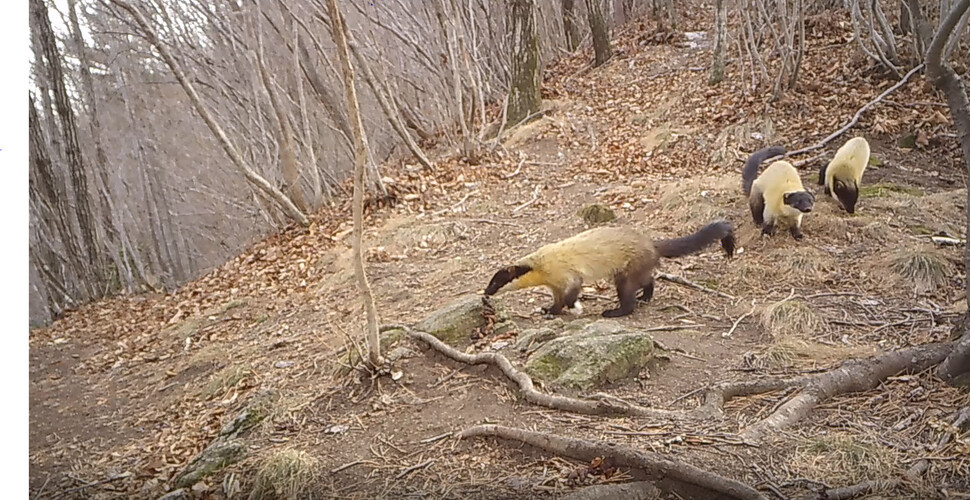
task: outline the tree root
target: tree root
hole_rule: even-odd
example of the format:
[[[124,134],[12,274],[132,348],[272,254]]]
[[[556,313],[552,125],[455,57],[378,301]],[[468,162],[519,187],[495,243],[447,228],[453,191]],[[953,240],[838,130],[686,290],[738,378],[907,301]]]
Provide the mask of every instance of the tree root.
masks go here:
[[[849,361],[834,370],[809,376],[792,379],[789,387],[801,387],[802,391],[781,406],[769,416],[743,430],[739,435],[746,441],[759,441],[768,433],[791,425],[808,415],[818,404],[836,395],[873,389],[889,377],[906,370],[921,371],[940,363],[953,349],[953,343],[938,343],[919,346],[886,353],[871,359]]]
[[[721,498],[732,498],[742,500],[766,500],[766,497],[756,490],[740,482],[683,463],[677,462],[655,453],[640,451],[630,448],[609,443],[589,441],[491,424],[471,427],[462,432],[459,437],[464,438],[480,436],[488,436],[517,441],[542,449],[549,452],[579,460],[589,461],[596,457],[603,457],[611,460],[614,465],[639,469],[655,480],[670,479],[680,483],[705,489]]]
[[[824,147],[830,142],[845,133],[857,123],[865,111],[905,84],[912,75],[923,69],[924,64],[920,64],[912,69],[895,84],[886,90],[874,99],[866,104],[858,110],[850,121],[840,129],[834,132],[815,145],[810,146],[787,153],[787,157],[793,156],[813,151]]]
[[[428,333],[414,330],[404,325],[387,325],[383,329],[399,328],[405,330],[410,337],[427,344],[440,353],[453,360],[472,365],[485,364],[496,366],[510,379],[518,385],[525,399],[533,404],[575,413],[595,415],[622,415],[669,419],[684,419],[684,412],[660,410],[643,407],[614,398],[596,401],[580,399],[542,393],[535,389],[533,382],[528,375],[516,369],[506,357],[497,353],[466,354],[457,350]]]

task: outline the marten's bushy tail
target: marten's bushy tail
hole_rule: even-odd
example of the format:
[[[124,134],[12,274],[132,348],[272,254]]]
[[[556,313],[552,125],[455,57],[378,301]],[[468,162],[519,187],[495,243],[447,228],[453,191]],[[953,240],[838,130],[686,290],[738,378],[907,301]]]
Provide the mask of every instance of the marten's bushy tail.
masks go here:
[[[749,195],[753,181],[757,177],[760,166],[765,160],[772,157],[785,154],[787,150],[782,146],[771,146],[752,153],[746,163],[742,173],[742,189],[745,196]]]
[[[682,256],[698,252],[716,241],[720,240],[723,249],[729,257],[733,256],[735,248],[735,239],[733,231],[733,225],[727,221],[719,221],[708,224],[693,234],[678,238],[656,241],[655,245],[661,257],[669,258]]]

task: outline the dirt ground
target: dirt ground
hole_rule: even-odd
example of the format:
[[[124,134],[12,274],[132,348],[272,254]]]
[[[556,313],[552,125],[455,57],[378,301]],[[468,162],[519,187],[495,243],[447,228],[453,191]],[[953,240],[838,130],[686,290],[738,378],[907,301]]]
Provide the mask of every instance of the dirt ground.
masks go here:
[[[742,251],[728,260],[715,249],[663,263],[661,270],[730,295],[730,299],[666,281],[658,282],[655,298],[619,321],[633,327],[683,326],[655,334],[668,350],[663,360],[638,377],[600,390],[646,406],[686,410],[699,404],[693,392],[715,382],[818,372],[850,359],[948,338],[951,325],[966,308],[961,247],[936,247],[929,237],[940,233],[966,239],[966,181],[950,125],[925,118],[926,110],[904,104],[939,100],[918,78],[866,113],[858,126],[823,149],[824,155],[801,169],[807,189],[816,189],[817,170],[850,135],[866,135],[881,165],[867,169],[858,213],[850,217],[822,195],[802,226],[806,239],[796,243],[786,232],[760,239],[740,190],[740,168],[748,153],[771,142],[797,150],[831,133],[891,82],[866,75],[850,46],[809,53],[804,62],[805,85],[774,104],[728,80],[718,88],[706,85],[709,51],[682,44],[653,45],[642,42],[653,27],[644,22],[618,34],[616,57],[602,68],[588,69],[588,50],[549,69],[544,90],[555,111],[518,129],[477,166],[444,157],[434,175],[403,166],[388,166],[400,203],[370,212],[367,231],[368,273],[384,323],[412,323],[462,294],[480,293],[495,269],[538,247],[586,229],[576,211],[593,202],[613,207],[621,224],[631,224],[658,238],[678,236],[722,217],[735,223]],[[933,448],[951,414],[970,403],[970,397],[924,373],[893,377],[876,390],[831,398],[807,419],[756,446],[739,445],[732,435],[770,412],[792,393],[783,391],[731,401],[725,417],[690,428],[642,418],[583,416],[530,405],[496,369],[458,364],[411,342],[412,355],[397,364],[403,378],[365,381],[337,373],[343,359],[334,353],[364,329],[352,271],[348,236],[349,212],[345,206],[318,214],[310,231],[293,229],[255,245],[253,249],[177,292],[114,299],[84,307],[45,329],[30,332],[30,490],[35,498],[154,498],[172,489],[172,479],[255,395],[272,391],[273,413],[253,432],[247,457],[193,487],[194,498],[239,498],[251,491],[270,457],[295,449],[312,475],[305,498],[556,498],[572,489],[565,476],[579,464],[528,447],[492,439],[457,440],[443,435],[486,422],[612,442],[663,454],[767,490],[804,495],[812,485],[847,486],[866,479],[896,478],[917,459],[932,458],[920,481],[880,494],[895,498],[970,498],[970,443],[965,432],[943,449]],[[536,310],[550,298],[543,290],[501,294],[522,329],[545,322]],[[941,278],[923,287],[899,263],[925,253],[935,258]],[[788,298],[806,305],[808,318],[784,318],[780,331],[765,320],[771,305]],[[596,317],[616,299],[607,283],[584,289],[585,317]],[[910,132],[928,135],[927,145],[911,151],[896,147],[897,137]],[[809,47],[824,46],[844,32],[814,34]],[[688,31],[708,31],[707,20],[686,19]],[[608,481],[629,480],[626,469]],[[838,107],[827,97],[839,90]]]

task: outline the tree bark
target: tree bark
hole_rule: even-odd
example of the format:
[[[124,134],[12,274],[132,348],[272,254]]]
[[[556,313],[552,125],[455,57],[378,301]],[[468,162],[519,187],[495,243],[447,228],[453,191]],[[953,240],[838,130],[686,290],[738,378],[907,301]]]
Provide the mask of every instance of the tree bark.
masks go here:
[[[257,60],[257,64],[261,80],[267,93],[274,112],[278,141],[280,166],[283,179],[283,190],[300,210],[306,212],[310,208],[306,200],[300,181],[300,171],[295,151],[293,130],[276,90],[274,81],[269,74],[266,67],[263,51],[262,34],[261,29],[257,28]]]
[[[540,89],[541,79],[539,64],[539,50],[536,23],[536,6],[534,0],[510,0],[508,4],[511,36],[511,60],[512,72],[507,114],[507,121],[511,124],[517,124],[540,109],[541,101]]]
[[[591,29],[595,56],[594,57],[594,67],[598,67],[608,61],[612,56],[612,51],[608,32],[602,11],[601,0],[586,0],[588,20]]]
[[[944,59],[944,49],[963,15],[970,7],[970,0],[959,0],[942,19],[925,57],[928,80],[944,93],[954,122],[961,148],[965,167],[970,175],[970,103],[964,83],[959,75]],[[969,369],[970,359],[970,335],[964,330],[963,337],[949,357],[938,367],[938,374],[945,379],[952,380]],[[970,244],[964,247],[964,267],[970,270]],[[968,229],[970,229],[970,191],[968,191],[967,200],[965,204],[968,218]],[[970,280],[966,280],[966,292],[970,291]],[[969,292],[966,299],[970,301]]]
[[[77,277],[77,289],[85,290],[83,278],[87,273],[87,263],[74,233],[70,228],[71,212],[64,185],[56,178],[47,146],[44,142],[44,132],[37,114],[33,97],[29,95],[29,161],[30,171],[29,182],[37,197],[38,205],[47,208],[47,217],[57,233],[56,239],[64,245],[66,256],[65,260]],[[40,259],[44,274],[53,274],[53,262],[48,259]],[[68,279],[65,270],[58,274],[58,280],[63,283],[72,283],[74,279]],[[87,292],[84,297],[73,297],[65,290],[62,295],[72,300],[86,298]],[[46,214],[40,212],[41,218]],[[54,279],[52,275],[48,281]]]
[[[42,0],[30,0],[30,9],[46,61],[54,96],[57,113],[60,119],[65,155],[75,195],[75,214],[80,227],[82,247],[86,256],[94,265],[91,284],[95,290],[102,288],[103,272],[101,261],[102,256],[97,233],[97,227],[92,214],[89,186],[77,130],[75,115],[68,96],[60,59],[60,55],[50,23],[47,8]]]
[[[725,63],[725,53],[727,49],[727,23],[726,6],[724,0],[716,0],[715,15],[715,44],[713,52],[713,58],[709,80],[709,83],[713,85],[720,83],[724,79]]]
[[[332,27],[331,32],[336,45],[342,68],[348,113],[353,133],[355,158],[353,204],[353,236],[352,240],[354,263],[354,271],[366,314],[367,324],[366,336],[368,347],[368,361],[373,368],[382,366],[383,362],[380,352],[377,309],[365,270],[362,250],[364,173],[367,156],[367,140],[360,113],[354,78],[354,70],[350,60],[345,20],[339,10],[335,0],[327,0]]]
[[[563,0],[562,5],[563,25],[567,43],[567,47],[570,52],[576,51],[580,42],[581,37],[576,15],[575,0]]]
[[[288,217],[304,226],[309,226],[309,221],[305,214],[295,205],[291,199],[261,176],[246,162],[220,126],[202,102],[193,85],[187,80],[180,66],[169,52],[166,45],[159,41],[157,34],[140,11],[123,0],[110,0],[114,3],[131,14],[140,28],[144,31],[150,42],[158,51],[166,63],[173,72],[193,104],[195,108],[237,168],[241,170],[245,178],[262,191],[271,199],[281,207]]]

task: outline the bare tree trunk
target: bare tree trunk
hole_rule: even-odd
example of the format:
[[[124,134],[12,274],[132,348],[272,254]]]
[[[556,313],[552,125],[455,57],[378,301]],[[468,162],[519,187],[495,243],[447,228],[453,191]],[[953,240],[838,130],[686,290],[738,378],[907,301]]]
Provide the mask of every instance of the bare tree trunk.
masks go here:
[[[352,34],[347,33],[348,44],[358,66],[362,71],[366,82],[377,99],[380,106],[392,128],[404,142],[407,147],[423,166],[430,170],[434,171],[434,166],[424,152],[407,131],[398,111],[391,100],[378,85],[376,78],[365,58],[361,54],[357,43]]]
[[[61,66],[60,56],[49,20],[47,8],[42,0],[30,0],[30,8],[50,75],[50,82],[53,87],[55,103],[64,141],[64,150],[75,194],[75,213],[80,227],[83,249],[87,257],[94,265],[91,284],[96,290],[103,287],[104,272],[99,238],[97,234],[97,227],[92,213],[88,181],[78,136],[74,112],[68,96]]]
[[[435,12],[444,36],[447,53],[447,63],[451,71],[452,93],[455,101],[455,105],[462,136],[462,155],[471,160],[477,156],[476,148],[472,143],[472,139],[466,118],[462,88],[462,80],[458,65],[458,59],[456,47],[458,34],[455,27],[450,20],[451,16],[446,15],[444,3],[440,0],[434,0]]]
[[[50,222],[58,233],[56,239],[62,243],[66,251],[66,260],[75,276],[69,279],[66,272],[59,273],[56,279],[65,284],[75,282],[78,290],[84,291],[84,296],[73,297],[67,290],[62,294],[73,301],[86,299],[90,292],[86,291],[87,282],[83,279],[88,273],[89,262],[84,257],[83,252],[69,223],[72,219],[64,185],[57,180],[44,138],[43,129],[38,118],[33,98],[29,96],[29,137],[30,183],[35,191],[38,204],[47,208],[47,212]],[[54,280],[53,261],[48,259],[41,259],[42,269],[49,280]]]
[[[612,51],[609,36],[603,15],[601,4],[602,0],[585,0],[587,8],[588,21],[591,29],[595,56],[594,61],[594,68],[602,65],[612,57]]]
[[[309,221],[304,213],[281,191],[271,184],[248,165],[205,106],[191,83],[187,80],[181,68],[169,52],[166,45],[160,42],[156,33],[141,12],[123,0],[110,0],[117,5],[130,13],[173,72],[192,102],[196,110],[201,116],[234,164],[242,171],[246,179],[262,191],[271,199],[280,206],[289,217],[303,226],[309,226]]]
[[[575,0],[562,0],[562,6],[563,24],[566,37],[568,50],[572,52],[576,50],[581,40],[581,37],[576,15]]]
[[[511,54],[512,78],[508,103],[507,120],[510,124],[517,124],[540,109],[541,101],[540,89],[541,81],[538,40],[536,28],[536,8],[534,0],[510,0],[508,3],[509,27],[511,34]]]
[[[345,21],[338,8],[336,0],[328,0],[333,39],[337,47],[343,73],[348,113],[353,130],[355,157],[353,206],[353,247],[355,275],[366,313],[367,323],[366,337],[368,346],[368,357],[370,365],[375,368],[380,367],[383,363],[380,351],[378,314],[374,298],[365,272],[362,247],[364,173],[367,151],[367,140],[361,119],[354,80],[354,71],[350,59]]]
[[[76,0],[68,0],[68,10],[71,32],[76,48],[85,100],[89,105],[89,123],[95,150],[95,168],[97,184],[96,190],[99,195],[102,223],[109,245],[119,247],[109,252],[119,275],[119,281],[123,281],[127,290],[132,291],[134,287],[133,275],[128,265],[127,250],[129,243],[120,241],[125,235],[121,227],[117,211],[114,205],[111,182],[108,173],[109,169],[107,156],[104,149],[101,131],[102,131],[98,101],[90,71],[86,47],[81,32],[76,10]]]
[[[725,63],[725,55],[727,48],[726,37],[727,39],[727,23],[726,6],[724,0],[716,0],[715,17],[715,44],[713,52],[713,58],[709,80],[712,85],[720,83],[724,79]]]
[[[961,146],[965,167],[970,175],[970,101],[962,79],[944,58],[944,49],[963,15],[970,9],[970,0],[959,0],[947,14],[941,14],[941,22],[925,57],[928,80],[945,94]],[[970,328],[966,328],[967,322],[962,333],[962,339],[953,352],[939,367],[938,373],[941,378],[951,380],[970,369]],[[964,248],[964,266],[970,270],[970,244]],[[970,191],[968,191],[966,206],[968,221],[968,230],[970,230]],[[970,280],[965,284],[970,293]],[[969,292],[966,299],[970,301]]]
[[[283,179],[283,190],[299,209],[304,212],[309,211],[309,206],[306,200],[300,181],[300,171],[294,149],[293,131],[287,115],[282,107],[282,103],[277,93],[274,82],[267,71],[263,53],[262,32],[261,28],[257,28],[257,64],[262,83],[268,94],[276,120],[281,172]]]

